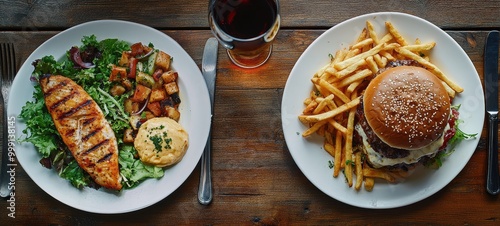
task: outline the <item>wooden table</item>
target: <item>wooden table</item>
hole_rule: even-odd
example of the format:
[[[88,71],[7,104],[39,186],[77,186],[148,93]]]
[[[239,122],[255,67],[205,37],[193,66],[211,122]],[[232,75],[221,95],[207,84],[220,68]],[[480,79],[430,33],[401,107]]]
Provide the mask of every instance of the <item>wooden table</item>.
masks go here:
[[[468,54],[482,78],[483,72],[483,52],[486,34],[489,30],[500,27],[500,1],[377,1],[283,0],[281,4],[282,24],[271,60],[262,67],[252,70],[240,69],[230,63],[223,49],[219,47],[218,77],[213,128],[213,151],[212,155],[214,195],[213,203],[207,207],[197,203],[199,171],[198,166],[184,184],[167,198],[147,208],[126,214],[103,215],[84,212],[67,206],[48,195],[33,182],[20,166],[16,170],[16,209],[15,220],[7,216],[7,199],[0,199],[0,225],[42,225],[159,224],[163,225],[194,224],[256,224],[260,225],[291,224],[332,224],[336,225],[359,224],[409,224],[413,225],[444,224],[449,225],[470,224],[475,225],[500,224],[500,201],[497,196],[490,196],[485,189],[486,161],[486,133],[484,129],[477,148],[469,163],[452,182],[434,195],[420,202],[400,208],[384,210],[370,210],[349,206],[333,199],[321,192],[300,171],[291,156],[284,140],[280,117],[281,100],[286,80],[297,59],[310,43],[327,29],[345,20],[362,14],[380,11],[397,11],[415,15],[430,21],[443,29],[455,39]],[[207,1],[82,1],[68,0],[64,1],[0,1],[0,42],[11,41],[16,43],[17,64],[18,68],[33,50],[47,39],[67,28],[87,21],[103,19],[116,19],[132,21],[151,26],[164,32],[180,43],[200,67],[204,42],[212,35],[207,24]]]

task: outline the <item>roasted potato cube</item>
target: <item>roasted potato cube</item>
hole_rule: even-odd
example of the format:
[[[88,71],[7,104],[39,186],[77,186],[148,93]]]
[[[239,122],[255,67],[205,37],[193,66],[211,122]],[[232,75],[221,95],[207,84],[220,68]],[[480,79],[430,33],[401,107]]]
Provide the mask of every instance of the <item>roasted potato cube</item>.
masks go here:
[[[145,112],[144,110],[141,114],[141,118],[142,116],[143,121],[146,121],[152,118],[157,117],[150,111],[145,110]]]
[[[155,82],[152,76],[148,74],[143,72],[139,72],[136,77],[136,82],[139,84],[143,85],[147,87],[152,88],[155,83]]]
[[[131,55],[135,57],[139,55],[143,55],[142,54],[146,53],[144,47],[141,42],[137,42],[139,43],[133,43],[135,44],[131,45]]]
[[[142,125],[142,117],[139,115],[132,115],[129,117],[129,121],[133,129],[135,130],[139,129],[140,125]]]
[[[133,87],[133,86],[132,82],[128,79],[125,79],[121,81],[121,85],[127,90],[131,90]]]
[[[167,98],[167,94],[165,90],[164,89],[160,87],[161,88],[156,88],[152,89],[152,91],[150,97],[149,102],[155,102],[160,101],[166,98]]]
[[[167,83],[176,82],[176,81],[178,77],[178,73],[173,71],[166,71],[168,72],[164,72],[161,76],[162,80],[163,78],[164,83]]]
[[[133,111],[134,113],[133,108],[133,104],[134,102],[129,98],[125,100],[124,103],[124,111],[127,113],[131,114]]]
[[[135,134],[134,135],[134,130],[130,128],[129,128],[124,131],[124,133],[123,142],[126,143],[130,143],[134,142]]]
[[[110,90],[110,94],[113,96],[119,96],[126,92],[125,86],[124,88],[122,85],[115,84],[117,85],[112,86],[112,88]]]
[[[137,84],[136,88],[132,97],[132,101],[137,102],[144,102],[149,96],[151,92],[151,89],[147,87],[140,84]]]
[[[176,121],[179,121],[180,117],[180,113],[176,108],[168,106],[165,106],[165,108],[166,116]]]
[[[163,70],[161,68],[157,68],[159,69],[156,69],[152,75],[152,76],[155,81],[155,82],[159,82],[162,78]]]
[[[171,60],[171,56],[166,53],[162,51],[159,51],[157,56],[156,57],[155,64],[156,68],[160,68],[164,71],[168,71],[170,67]]]
[[[127,77],[127,70],[125,67],[115,66],[117,65],[112,65],[111,73],[109,79],[109,81],[117,81],[115,82],[121,81],[125,78]]]
[[[130,62],[129,62],[130,60],[130,56],[131,58],[130,52],[126,51],[123,51],[120,59],[118,63],[119,66],[128,66]]]
[[[149,102],[147,106],[147,109],[151,111],[153,114],[153,115],[157,117],[162,115],[162,110],[159,102]]]
[[[179,90],[176,82],[169,82],[171,83],[164,84],[164,87],[168,95],[170,95],[174,93],[177,93]]]

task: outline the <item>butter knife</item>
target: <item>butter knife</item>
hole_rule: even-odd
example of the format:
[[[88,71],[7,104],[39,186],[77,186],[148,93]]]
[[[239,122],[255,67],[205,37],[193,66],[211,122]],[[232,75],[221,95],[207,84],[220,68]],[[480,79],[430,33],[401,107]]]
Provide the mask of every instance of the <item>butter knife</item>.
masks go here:
[[[214,107],[215,81],[216,81],[216,71],[218,48],[218,41],[212,37],[207,40],[204,50],[203,54],[202,63],[202,73],[208,88],[211,105],[211,114],[213,119]],[[198,200],[200,204],[207,205],[212,201],[212,191],[211,168],[211,128],[210,130],[205,148],[201,158],[201,168],[199,185],[198,196]]]
[[[488,193],[495,195],[500,192],[499,181],[498,148],[498,112],[499,108],[498,101],[498,79],[499,35],[499,31],[491,31],[487,37],[484,55],[484,79],[486,106],[486,110],[488,117],[488,159],[486,187]]]

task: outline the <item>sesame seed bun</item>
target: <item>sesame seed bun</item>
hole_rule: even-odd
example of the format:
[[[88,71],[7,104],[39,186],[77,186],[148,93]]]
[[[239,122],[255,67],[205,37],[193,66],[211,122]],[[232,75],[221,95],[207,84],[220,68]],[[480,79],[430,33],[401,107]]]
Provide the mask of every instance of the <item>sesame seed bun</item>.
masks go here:
[[[450,115],[450,99],[444,87],[439,79],[425,68],[413,66],[400,66],[386,70],[373,79],[366,89],[363,98],[364,103],[363,108],[368,124],[379,138],[388,145],[395,148],[410,150],[414,150],[422,148],[428,145],[439,138],[443,133]]]

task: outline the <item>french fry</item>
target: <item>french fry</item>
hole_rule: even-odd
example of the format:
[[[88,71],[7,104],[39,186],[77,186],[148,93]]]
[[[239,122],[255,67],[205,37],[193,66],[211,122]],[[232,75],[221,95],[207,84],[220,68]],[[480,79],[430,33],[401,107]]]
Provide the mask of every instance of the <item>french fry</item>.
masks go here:
[[[367,35],[368,33],[367,28],[363,28],[363,29],[360,33],[356,41],[354,42],[357,43],[358,43],[364,40],[368,37]]]
[[[334,128],[338,131],[339,131],[344,134],[348,133],[347,132],[347,130],[343,125],[332,119],[328,119],[328,123]]]
[[[347,130],[345,145],[345,168],[344,173],[346,174],[347,182],[350,188],[353,184],[352,175],[353,172],[352,167],[355,163],[352,158],[353,154],[353,144],[354,122],[356,109],[355,108],[351,108],[348,115]],[[353,93],[352,98],[356,98],[356,93]]]
[[[327,90],[343,101],[345,103],[349,102],[350,100],[343,92],[336,87],[326,81],[322,79],[313,78],[312,81],[313,83],[317,84],[323,88]]]
[[[383,57],[382,58],[379,54],[375,54],[373,57],[375,62],[377,63],[378,67],[382,68],[386,67],[388,60],[387,62],[387,58]]]
[[[363,176],[365,177],[378,178],[383,179],[389,182],[393,183],[396,181],[395,177],[394,177],[388,173],[382,170],[375,169],[368,167],[364,167],[363,170]]]
[[[399,32],[393,25],[391,22],[385,22],[385,24],[390,34],[393,36],[397,43],[398,43],[403,46],[409,45],[408,44],[408,43],[402,36]]]
[[[386,58],[387,58],[388,61],[393,61],[397,59],[393,56],[393,55],[386,51],[381,51],[380,54],[382,56]]]
[[[402,48],[404,48],[410,51],[415,52],[428,51],[432,49],[437,44],[434,42],[430,42],[423,44],[419,44],[403,46]]]
[[[312,113],[316,108],[318,104],[317,102],[313,101],[309,103],[307,107],[303,110],[303,114],[305,115],[309,115],[312,114]]]
[[[342,144],[343,134],[338,130],[337,130],[335,138],[335,145],[334,164],[334,177],[337,177],[339,174],[341,166],[342,158],[341,159],[342,153],[341,155],[342,149]]]
[[[348,95],[352,94],[357,87],[362,84],[363,81],[359,80],[355,81],[349,84],[349,85],[346,89],[346,95]]]
[[[451,99],[455,98],[456,93],[455,90],[454,90],[447,84],[443,81],[441,81],[441,82],[445,88],[450,98],[453,98]]]
[[[335,95],[331,94],[321,100],[317,106],[313,111],[312,114],[317,114],[323,111],[324,109],[328,104],[328,102],[333,100],[334,96]]]
[[[316,132],[328,122],[327,120],[322,120],[324,121],[321,121],[314,123],[314,125],[310,127],[310,128],[303,132],[302,135],[303,137],[307,137]]]
[[[387,34],[383,36],[380,40],[378,44],[383,43],[387,43],[393,39],[394,37],[389,33],[387,33]]]
[[[333,157],[335,157],[335,147],[331,144],[327,142],[325,142],[324,145],[324,149]]]
[[[334,74],[336,78],[340,79],[344,77],[346,77],[354,72],[359,68],[367,64],[368,63],[364,60],[359,60],[361,61],[356,62],[340,71],[338,71]]]
[[[344,79],[339,83],[338,82],[338,87],[344,87],[349,85],[354,82],[359,81],[373,74],[371,70],[367,69],[366,69],[359,71],[352,75]]]
[[[369,51],[361,53],[353,57],[349,58],[346,60],[337,63],[333,66],[338,70],[341,70],[363,59],[363,60],[368,57],[376,54],[384,48],[385,44],[386,43],[381,43],[369,50]]]
[[[324,120],[335,117],[335,116],[348,110],[356,106],[360,103],[360,97],[357,97],[351,101],[332,110],[320,114],[314,115],[301,115],[299,116],[299,120],[304,123],[312,122],[316,122]]]
[[[356,181],[355,186],[354,186],[356,190],[360,190],[361,187],[363,182],[362,159],[362,153],[359,151],[355,153],[355,165],[356,177]]]
[[[370,56],[365,59],[366,63],[367,61],[367,66],[372,72],[374,74],[378,72],[379,68],[376,62],[375,61],[373,56]]]
[[[351,45],[351,49],[360,49],[366,46],[370,45],[374,43],[374,40],[371,38],[367,38],[369,39],[366,39],[357,43],[352,46]]]
[[[374,44],[376,45],[380,43],[379,39],[378,38],[372,23],[371,22],[367,20],[366,23],[366,27],[368,31],[368,33],[370,37],[373,41]]]
[[[456,92],[460,93],[463,92],[463,88],[458,85],[455,83],[445,75],[444,74],[438,67],[414,53],[404,48],[396,48],[395,50],[399,53],[420,63],[421,64],[436,75],[437,77],[443,81],[448,85]]]
[[[352,56],[356,56],[362,51],[359,49],[352,49],[348,51],[345,57],[345,59],[348,59],[354,57]]]
[[[364,186],[366,191],[372,191],[374,186],[374,179],[372,178],[364,177]]]

